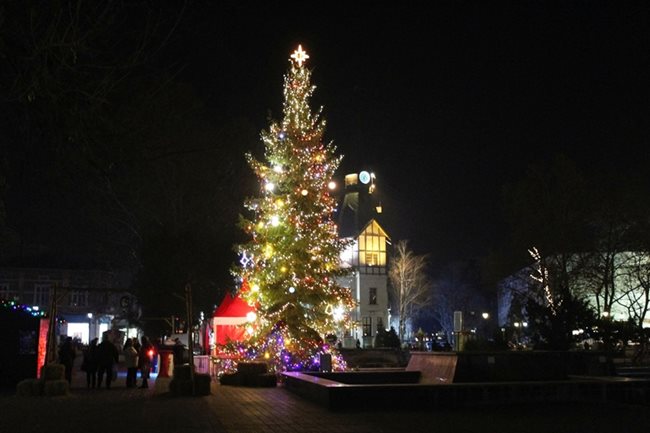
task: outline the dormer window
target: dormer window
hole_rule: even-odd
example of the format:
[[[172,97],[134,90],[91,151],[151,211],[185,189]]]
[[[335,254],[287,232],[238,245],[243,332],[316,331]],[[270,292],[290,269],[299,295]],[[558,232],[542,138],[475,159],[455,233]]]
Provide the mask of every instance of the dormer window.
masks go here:
[[[373,220],[359,236],[359,264],[362,266],[386,266],[386,234],[377,223]]]

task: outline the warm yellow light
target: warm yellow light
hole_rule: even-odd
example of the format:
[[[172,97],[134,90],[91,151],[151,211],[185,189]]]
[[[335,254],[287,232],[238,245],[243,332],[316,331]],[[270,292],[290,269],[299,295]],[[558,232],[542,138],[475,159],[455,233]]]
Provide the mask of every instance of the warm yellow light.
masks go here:
[[[269,352],[265,352],[264,354],[264,358],[266,359],[270,359],[270,356]]]
[[[308,190],[304,189],[301,192],[302,196],[307,196],[308,192]]]
[[[253,284],[253,286],[251,288],[253,292],[259,292],[260,288],[258,284]]]
[[[273,215],[271,218],[270,222],[273,227],[277,227],[278,226],[280,221],[279,222],[279,217],[277,215]]]
[[[332,181],[331,180],[328,184],[328,188],[331,190],[332,190],[336,189],[337,185],[336,182]]]
[[[258,228],[261,229],[264,227],[264,222],[260,221],[258,224]]]
[[[302,67],[302,63],[306,61],[309,57],[309,56],[302,48],[300,44],[297,49],[293,53],[290,57],[297,63],[299,67]]]
[[[282,173],[283,171],[283,169],[281,165],[276,165],[273,167],[273,171],[277,173]]]
[[[280,208],[284,206],[284,201],[280,199],[278,199],[275,204],[276,204],[277,207]]]
[[[267,259],[271,257],[273,254],[274,250],[272,245],[270,244],[265,245],[264,254]]]
[[[256,313],[251,311],[246,314],[246,318],[249,323],[250,323],[254,322],[257,318],[257,314]]]
[[[271,182],[269,182],[265,184],[265,187],[266,191],[272,192],[274,190],[275,186],[275,184]]]
[[[280,269],[281,272],[283,273],[287,271],[287,268],[284,266],[283,265]]]

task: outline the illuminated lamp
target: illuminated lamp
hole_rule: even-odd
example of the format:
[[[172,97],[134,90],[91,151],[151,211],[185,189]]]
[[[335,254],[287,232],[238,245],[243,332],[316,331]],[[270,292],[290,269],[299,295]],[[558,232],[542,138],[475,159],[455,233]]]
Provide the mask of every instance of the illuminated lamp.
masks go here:
[[[332,190],[336,189],[337,184],[335,183],[337,182],[331,181],[328,183],[328,187],[331,191]]]
[[[303,196],[307,196],[308,192],[308,190],[304,189],[301,191],[301,195]]]
[[[250,322],[254,322],[257,318],[257,314],[255,312],[251,311],[246,314],[246,319],[250,324]]]

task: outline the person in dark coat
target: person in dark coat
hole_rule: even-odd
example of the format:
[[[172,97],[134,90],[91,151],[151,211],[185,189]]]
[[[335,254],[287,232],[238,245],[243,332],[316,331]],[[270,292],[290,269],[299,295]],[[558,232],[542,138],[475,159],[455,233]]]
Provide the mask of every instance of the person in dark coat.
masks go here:
[[[184,362],[184,357],[185,347],[183,343],[181,342],[179,338],[175,338],[175,343],[173,347],[173,356],[174,366],[178,366],[183,364]]]
[[[73,344],[72,337],[66,337],[59,350],[58,357],[58,362],[64,365],[65,369],[65,378],[71,385],[72,376],[72,372],[74,361],[76,354]]]
[[[142,383],[139,388],[148,388],[148,380],[150,376],[152,361],[154,354],[154,346],[146,336],[142,336],[141,341],[141,346],[139,351],[138,362],[138,366],[140,370],[141,374]]]
[[[86,372],[87,388],[96,388],[97,368],[98,368],[97,361],[97,348],[98,338],[94,338],[84,352],[83,357],[82,366],[82,370]]]
[[[138,352],[133,346],[133,339],[128,338],[124,347],[123,351],[125,367],[127,368],[126,385],[127,388],[132,388],[136,386],[136,380],[138,364]]]
[[[110,389],[113,377],[113,365],[118,362],[119,356],[118,351],[114,344],[110,341],[105,334],[101,343],[97,347],[97,354],[98,374],[97,372],[98,381],[97,385],[100,389],[102,384],[104,373],[106,373],[106,388]]]

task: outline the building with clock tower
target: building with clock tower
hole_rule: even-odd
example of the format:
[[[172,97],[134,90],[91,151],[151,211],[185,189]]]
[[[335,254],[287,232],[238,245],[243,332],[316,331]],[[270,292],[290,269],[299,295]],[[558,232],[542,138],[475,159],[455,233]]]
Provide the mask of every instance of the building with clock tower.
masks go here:
[[[350,244],[342,254],[342,266],[351,268],[350,273],[338,281],[341,285],[350,289],[356,301],[356,307],[350,312],[352,321],[351,329],[343,330],[343,346],[350,348],[355,347],[358,343],[363,347],[373,347],[376,334],[379,329],[387,329],[390,323],[388,289],[388,248],[390,244],[390,238],[380,223],[382,215],[382,207],[375,194],[376,178],[373,172],[363,171],[346,175],[344,193],[338,208],[338,217],[339,237],[351,240]]]

